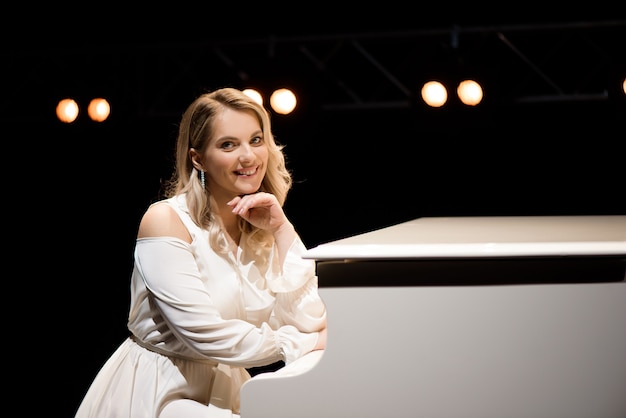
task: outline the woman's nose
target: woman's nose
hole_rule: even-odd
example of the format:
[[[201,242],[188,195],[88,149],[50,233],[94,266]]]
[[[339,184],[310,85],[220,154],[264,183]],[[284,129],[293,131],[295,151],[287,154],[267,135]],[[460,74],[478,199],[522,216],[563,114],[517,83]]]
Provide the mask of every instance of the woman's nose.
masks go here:
[[[247,145],[243,145],[240,149],[239,160],[241,162],[247,162],[252,160],[254,155],[254,154],[251,147]]]

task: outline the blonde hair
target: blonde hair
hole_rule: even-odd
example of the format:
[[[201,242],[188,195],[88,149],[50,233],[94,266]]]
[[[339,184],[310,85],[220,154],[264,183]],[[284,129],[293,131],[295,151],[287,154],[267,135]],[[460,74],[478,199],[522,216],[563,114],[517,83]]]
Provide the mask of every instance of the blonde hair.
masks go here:
[[[191,103],[182,115],[177,135],[175,169],[171,178],[165,185],[165,197],[172,197],[186,192],[186,201],[193,221],[202,228],[209,230],[210,242],[215,251],[227,251],[224,233],[211,208],[212,202],[209,190],[204,188],[201,184],[198,171],[193,166],[189,151],[190,147],[203,154],[213,134],[215,116],[225,107],[241,111],[250,111],[255,114],[260,124],[269,153],[267,170],[259,190],[273,194],[282,206],[292,185],[292,175],[286,167],[285,157],[282,151],[284,147],[276,142],[271,129],[270,117],[265,108],[236,88],[222,88],[211,92],[202,94]],[[240,218],[239,229],[248,234],[248,242],[258,254],[264,248],[271,246],[273,242],[271,234],[257,228]]]

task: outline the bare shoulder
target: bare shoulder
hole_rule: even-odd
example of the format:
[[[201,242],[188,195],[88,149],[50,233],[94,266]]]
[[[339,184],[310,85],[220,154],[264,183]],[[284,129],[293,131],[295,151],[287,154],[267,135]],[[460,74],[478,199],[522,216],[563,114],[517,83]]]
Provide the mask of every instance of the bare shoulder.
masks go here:
[[[168,204],[162,203],[158,203],[149,207],[141,219],[138,231],[138,238],[155,237],[163,237],[168,236],[178,238],[190,243],[191,237],[187,229],[178,215]]]

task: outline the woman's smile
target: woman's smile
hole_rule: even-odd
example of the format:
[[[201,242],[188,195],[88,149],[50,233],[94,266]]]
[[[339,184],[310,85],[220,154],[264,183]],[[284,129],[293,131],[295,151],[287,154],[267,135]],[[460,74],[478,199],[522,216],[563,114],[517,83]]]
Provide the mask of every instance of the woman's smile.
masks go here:
[[[256,166],[254,167],[236,170],[235,173],[236,175],[241,176],[248,177],[252,176],[258,172],[258,166]]]

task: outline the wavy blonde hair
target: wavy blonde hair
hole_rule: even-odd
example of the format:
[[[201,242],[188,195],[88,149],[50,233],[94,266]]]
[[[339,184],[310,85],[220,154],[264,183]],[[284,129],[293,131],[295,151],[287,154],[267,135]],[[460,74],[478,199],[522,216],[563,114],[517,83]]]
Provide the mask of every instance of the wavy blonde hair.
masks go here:
[[[208,189],[202,187],[199,177],[199,172],[194,168],[188,149],[193,148],[203,154],[213,134],[215,117],[226,107],[240,111],[250,111],[255,114],[260,124],[269,153],[268,164],[265,176],[262,181],[259,191],[273,194],[283,206],[293,182],[291,172],[287,169],[283,150],[284,146],[276,142],[271,129],[270,117],[266,109],[241,91],[234,88],[222,88],[211,92],[202,94],[191,103],[182,115],[177,135],[175,169],[172,176],[165,185],[165,197],[171,197],[184,193],[191,216],[195,223],[209,232],[211,246],[217,251],[227,251],[225,234],[212,209],[213,200]],[[273,237],[266,231],[257,228],[242,218],[238,221],[241,232],[246,232],[248,243],[258,254],[273,244]]]

